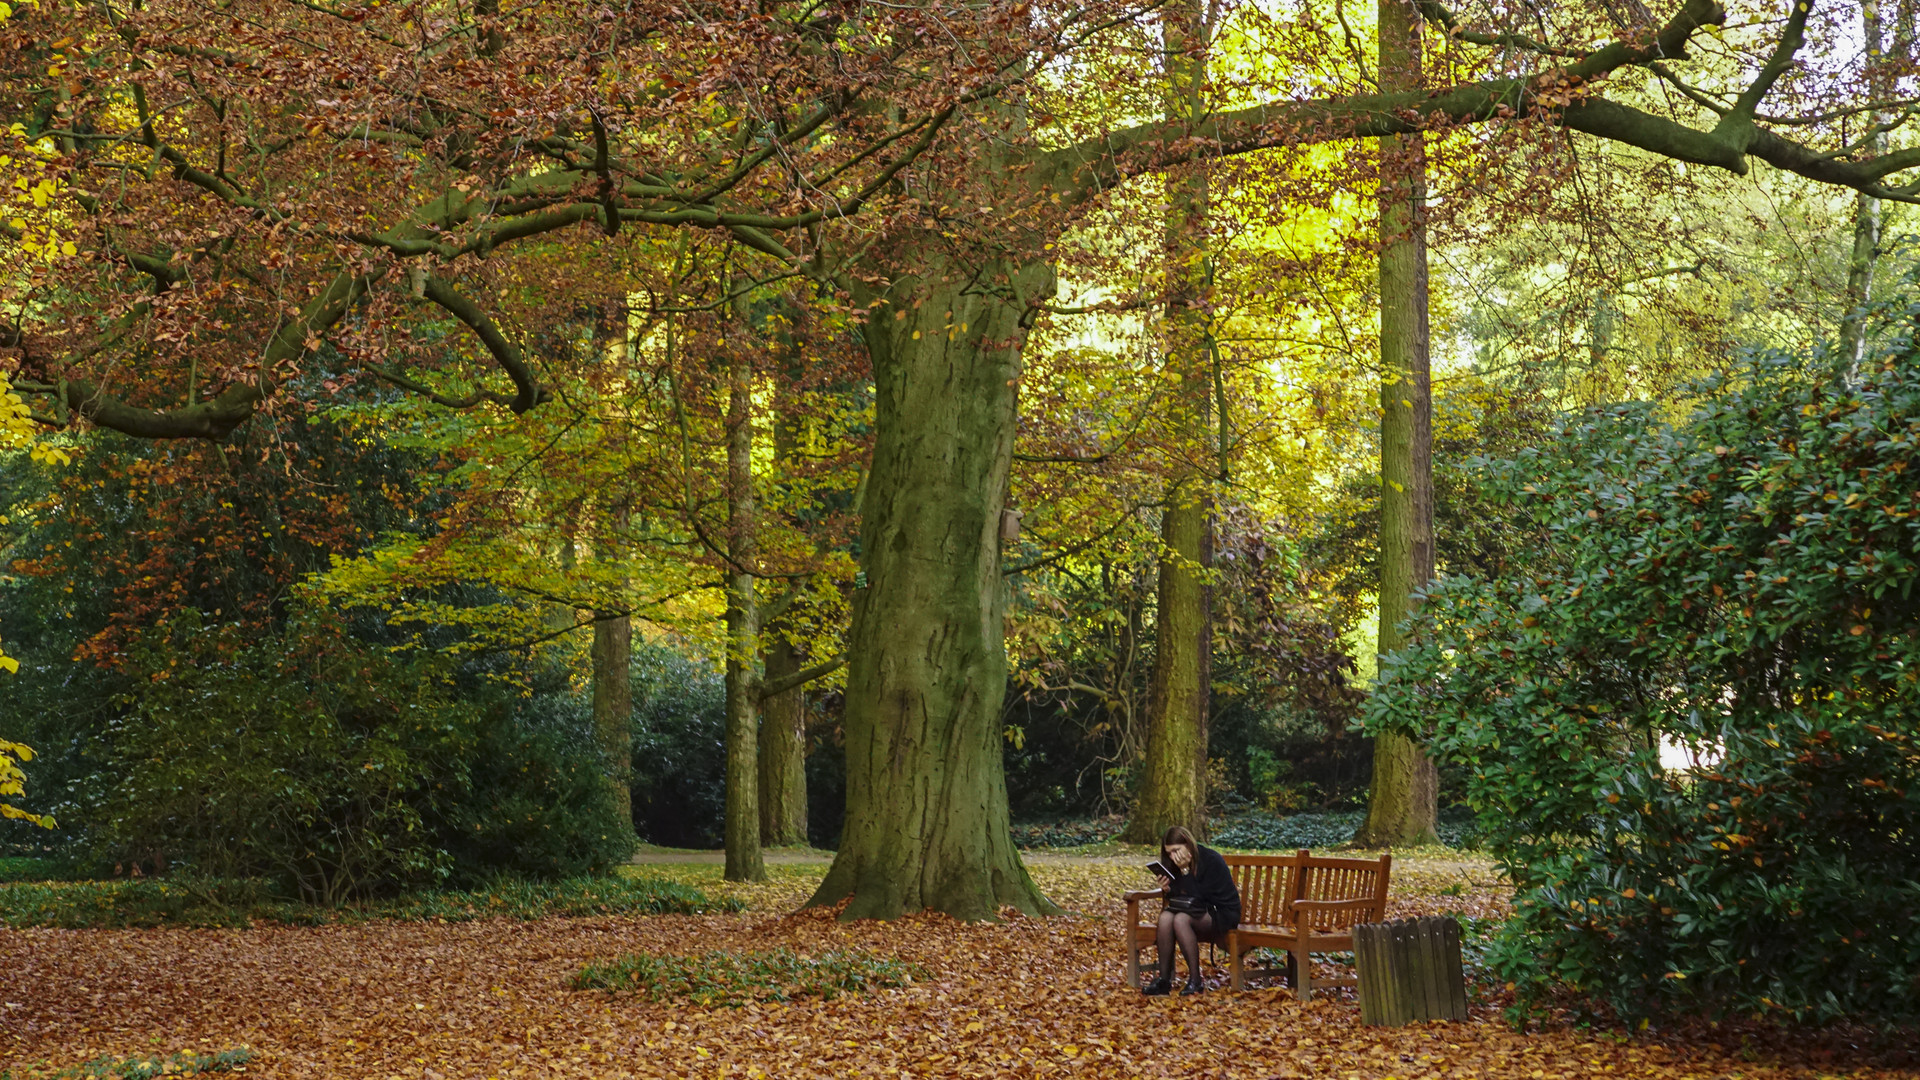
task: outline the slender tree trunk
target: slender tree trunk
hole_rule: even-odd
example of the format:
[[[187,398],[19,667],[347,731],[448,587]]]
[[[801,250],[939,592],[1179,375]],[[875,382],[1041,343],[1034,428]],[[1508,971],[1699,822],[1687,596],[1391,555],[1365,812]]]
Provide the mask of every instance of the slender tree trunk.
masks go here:
[[[1882,200],[1863,193],[1856,193],[1852,241],[1845,298],[1846,309],[1840,328],[1840,346],[1850,366],[1856,370],[1865,358],[1867,332],[1865,307],[1872,301],[1872,281],[1882,242],[1884,224]],[[1889,88],[1884,72],[1887,58],[1882,54],[1885,41],[1879,0],[1864,0],[1861,9],[1861,23],[1868,68],[1868,81],[1873,99],[1886,100]],[[1887,140],[1883,131],[1870,134],[1863,152],[1873,157],[1885,153]],[[1888,112],[1871,113],[1874,125],[1888,124],[1893,118]]]
[[[1433,571],[1428,277],[1425,224],[1425,157],[1422,133],[1380,139],[1379,211],[1382,249],[1379,257],[1381,390],[1381,504],[1379,546],[1380,569],[1378,654],[1384,658],[1404,645],[1398,624],[1413,612],[1413,594],[1431,579]],[[1416,743],[1397,734],[1376,737],[1368,817],[1354,842],[1367,846],[1413,845],[1437,840],[1437,768]],[[1420,20],[1411,0],[1378,0],[1381,90],[1415,89],[1421,84]]]
[[[762,700],[759,739],[761,844],[772,847],[808,844],[806,765],[805,690],[798,687]],[[795,317],[791,313],[781,334],[784,369],[776,389],[772,475],[776,484],[784,481],[793,465],[800,434],[796,417],[799,403],[793,390],[803,372]],[[763,630],[764,684],[777,685],[803,668],[802,656],[789,638],[791,611]]]
[[[999,538],[1015,425],[1020,348],[1026,336],[1027,298],[1051,296],[1054,274],[1045,264],[956,266],[935,235],[917,247],[921,277],[898,276],[884,295],[855,297],[875,312],[862,329],[874,363],[876,440],[862,509],[861,554],[867,585],[854,599],[845,715],[847,799],[843,844],[810,905],[830,905],[851,897],[841,918],[890,918],[927,908],[968,920],[992,919],[1003,905],[1031,914],[1056,912],[1032,882],[1011,839],[1004,770],[1001,712],[1008,674],[1003,638],[1004,597]]]
[[[1207,510],[1194,485],[1173,498],[1185,501],[1164,509],[1162,519],[1155,657],[1150,686],[1146,756],[1135,804],[1124,839],[1138,843],[1158,843],[1168,826],[1181,825],[1197,832],[1204,828],[1207,688],[1205,684],[1210,624],[1204,604],[1207,592],[1202,576]]]
[[[761,841],[766,846],[806,845],[808,839],[804,689],[798,687],[761,702],[759,758]],[[770,685],[798,672],[803,666],[798,652],[777,626],[769,627],[764,642],[764,678]]]
[[[1207,737],[1211,637],[1210,600],[1209,486],[1205,471],[1190,465],[1170,481],[1162,515],[1157,598],[1156,650],[1150,685],[1146,751],[1125,840],[1156,844],[1170,826],[1180,825],[1204,836],[1208,752]],[[1205,238],[1210,191],[1204,169],[1167,175],[1167,322],[1169,364],[1179,371],[1182,389],[1173,410],[1188,460],[1209,460],[1210,431],[1207,403],[1212,393],[1208,258]],[[1169,119],[1193,124],[1204,116],[1207,34],[1202,8],[1195,0],[1178,0],[1164,9]]]
[[[604,611],[596,613],[592,646],[592,715],[596,741],[607,763],[609,786],[617,817],[629,831],[633,826],[631,786],[632,763],[631,758],[631,616]],[[617,506],[609,513],[608,529],[620,529],[626,524],[627,512],[624,506]]]
[[[730,363],[730,397],[727,421],[728,498],[729,502],[725,685],[726,705],[725,880],[756,881],[765,879],[759,820],[758,704],[754,668],[758,653],[759,611],[752,568],[756,558],[756,506],[752,482],[752,352],[744,347],[734,349]]]

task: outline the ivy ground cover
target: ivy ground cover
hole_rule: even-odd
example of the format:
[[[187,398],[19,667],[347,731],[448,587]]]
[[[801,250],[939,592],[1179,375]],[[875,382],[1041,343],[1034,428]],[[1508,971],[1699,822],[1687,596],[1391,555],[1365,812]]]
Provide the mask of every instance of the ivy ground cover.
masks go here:
[[[1633,1040],[1557,1027],[1520,1035],[1499,1018],[1499,1000],[1477,1003],[1473,1022],[1389,1030],[1360,1027],[1355,1002],[1338,993],[1302,1005],[1281,989],[1148,1000],[1120,984],[1119,892],[1141,884],[1128,866],[1094,863],[1035,866],[1040,885],[1077,915],[975,926],[936,916],[842,925],[825,912],[789,914],[821,876],[822,867],[778,867],[765,885],[722,886],[715,866],[649,868],[746,904],[742,913],[432,923],[422,922],[210,930],[0,930],[0,950],[17,964],[0,1004],[0,1070],[28,1080],[98,1059],[247,1048],[250,1075],[335,1078],[952,1076],[1449,1078],[1544,1080],[1590,1076],[1667,1078],[1920,1075],[1812,1051],[1784,1056],[1731,1036],[1651,1032]],[[902,985],[858,992],[710,1006],[568,986],[585,966],[623,955],[761,954],[777,948],[801,956],[861,954],[890,959],[916,974]],[[1485,863],[1449,857],[1396,863],[1394,917],[1454,911],[1481,919],[1502,915],[1506,898]]]

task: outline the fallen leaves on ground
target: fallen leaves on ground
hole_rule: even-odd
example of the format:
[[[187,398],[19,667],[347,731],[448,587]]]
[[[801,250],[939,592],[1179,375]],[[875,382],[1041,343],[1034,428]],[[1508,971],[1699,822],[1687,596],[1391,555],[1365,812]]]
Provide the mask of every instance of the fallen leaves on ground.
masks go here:
[[[0,1000],[0,1067],[25,1080],[103,1056],[251,1046],[250,1074],[300,1078],[975,1076],[1328,1077],[1337,1080],[1444,1078],[1551,1080],[1589,1076],[1757,1080],[1816,1072],[1696,1041],[1680,1046],[1565,1031],[1519,1035],[1483,1008],[1469,1024],[1362,1028],[1352,999],[1336,993],[1302,1004],[1280,989],[1148,1000],[1120,983],[1120,891],[1143,884],[1138,870],[1116,865],[1036,865],[1033,876],[1055,899],[1079,910],[1065,917],[969,926],[938,916],[844,924],[825,911],[789,912],[821,878],[822,867],[773,867],[767,884],[721,885],[718,867],[694,865],[644,870],[747,901],[741,914],[256,928],[241,930],[0,930],[0,947],[15,965]],[[856,948],[911,964],[927,976],[903,988],[841,997],[704,1008],[566,987],[567,980],[590,961],[637,952],[677,954],[778,948],[806,955]],[[1504,902],[1485,863],[1455,859],[1395,865],[1393,915],[1498,912]]]

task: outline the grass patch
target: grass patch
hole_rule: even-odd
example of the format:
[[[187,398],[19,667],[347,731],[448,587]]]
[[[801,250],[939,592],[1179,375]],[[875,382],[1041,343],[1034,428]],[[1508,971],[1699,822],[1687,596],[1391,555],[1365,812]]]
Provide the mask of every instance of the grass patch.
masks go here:
[[[722,865],[702,863],[628,865],[617,868],[616,873],[637,878],[653,878],[677,883],[733,905],[729,910],[786,913],[798,910],[814,893],[829,868],[825,865],[770,865],[766,867],[767,879],[761,882],[732,882],[725,880]]]
[[[543,918],[611,915],[697,914],[740,911],[743,905],[731,898],[716,898],[695,887],[654,876],[611,876],[595,878],[572,878],[553,882],[503,881],[488,889],[463,892],[433,892],[410,895],[372,907],[373,917],[406,920],[440,919],[450,921],[502,916],[529,921]]]
[[[113,1078],[117,1080],[153,1080],[160,1077],[192,1076],[197,1074],[232,1071],[250,1061],[253,1055],[249,1048],[235,1048],[211,1054],[184,1052],[165,1057],[99,1058],[81,1065],[69,1067],[53,1074],[51,1080],[79,1080],[83,1078]]]
[[[656,1001],[683,999],[697,1005],[737,1007],[751,1002],[786,1001],[807,996],[831,1000],[838,995],[905,986],[922,973],[904,962],[880,957],[863,950],[834,950],[806,957],[783,947],[762,952],[738,953],[715,950],[687,956],[636,953],[589,965],[570,979],[571,989],[642,993]]]
[[[688,914],[741,910],[741,902],[729,897],[712,898],[698,888],[652,876],[615,876],[542,882],[504,880],[482,890],[421,892],[347,907],[326,908],[274,898],[262,882],[195,879],[187,876],[127,881],[0,883],[0,926],[70,928],[235,927],[261,921],[305,925],[386,920],[449,922],[498,917],[526,920],[604,915]]]

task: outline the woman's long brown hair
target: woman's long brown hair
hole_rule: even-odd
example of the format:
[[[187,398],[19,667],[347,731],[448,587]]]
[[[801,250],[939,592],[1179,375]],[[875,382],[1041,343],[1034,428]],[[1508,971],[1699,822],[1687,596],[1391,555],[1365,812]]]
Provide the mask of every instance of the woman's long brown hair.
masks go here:
[[[1173,846],[1183,845],[1189,849],[1192,858],[1189,867],[1181,873],[1193,873],[1197,869],[1198,855],[1198,845],[1190,831],[1184,827],[1176,825],[1169,828],[1164,835],[1161,848],[1161,864],[1170,869],[1179,870],[1178,865],[1171,859],[1170,850]]]

